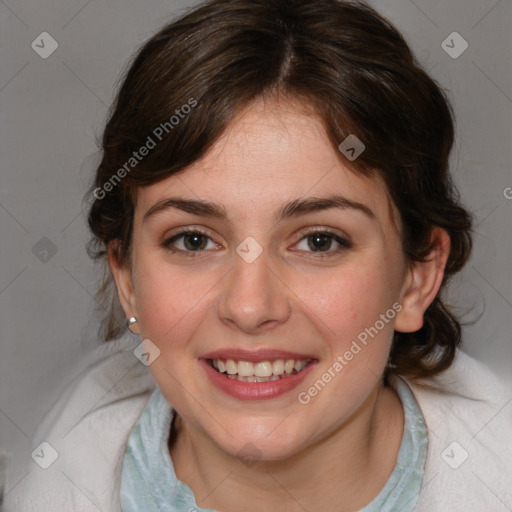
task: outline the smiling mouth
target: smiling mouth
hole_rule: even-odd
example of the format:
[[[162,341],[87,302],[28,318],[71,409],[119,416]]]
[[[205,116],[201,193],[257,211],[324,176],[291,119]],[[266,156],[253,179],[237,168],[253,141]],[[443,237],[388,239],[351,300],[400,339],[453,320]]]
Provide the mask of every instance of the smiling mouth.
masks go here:
[[[303,371],[313,360],[311,359],[302,360],[286,359],[267,360],[258,362],[252,362],[240,360],[226,359],[207,359],[208,364],[219,373],[230,379],[245,382],[266,382],[275,381],[291,377]]]

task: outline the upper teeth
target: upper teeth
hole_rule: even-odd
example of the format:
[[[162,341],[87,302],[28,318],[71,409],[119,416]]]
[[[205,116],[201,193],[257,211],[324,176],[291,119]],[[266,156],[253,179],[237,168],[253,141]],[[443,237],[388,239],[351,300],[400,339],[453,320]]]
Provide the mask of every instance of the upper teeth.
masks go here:
[[[245,361],[237,361],[230,359],[224,360],[220,359],[211,360],[213,365],[219,372],[231,375],[237,375],[243,377],[249,377],[253,376],[260,377],[269,377],[273,375],[281,375],[285,373],[290,374],[294,371],[298,372],[306,367],[310,360],[297,360],[291,359],[287,360],[279,359],[272,361],[261,361],[256,363]]]

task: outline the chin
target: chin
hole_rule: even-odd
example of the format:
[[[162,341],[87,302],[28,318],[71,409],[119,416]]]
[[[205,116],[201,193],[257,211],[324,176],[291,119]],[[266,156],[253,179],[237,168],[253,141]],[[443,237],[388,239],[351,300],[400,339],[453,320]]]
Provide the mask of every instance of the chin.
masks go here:
[[[249,465],[259,462],[269,462],[285,460],[297,453],[300,449],[302,444],[298,438],[296,428],[294,436],[289,435],[288,429],[279,430],[280,427],[275,428],[275,422],[268,428],[263,429],[261,423],[257,426],[247,427],[247,424],[245,430],[240,428],[234,429],[232,438],[223,431],[221,439],[214,439],[217,445],[226,453],[231,456],[239,458],[243,462]]]

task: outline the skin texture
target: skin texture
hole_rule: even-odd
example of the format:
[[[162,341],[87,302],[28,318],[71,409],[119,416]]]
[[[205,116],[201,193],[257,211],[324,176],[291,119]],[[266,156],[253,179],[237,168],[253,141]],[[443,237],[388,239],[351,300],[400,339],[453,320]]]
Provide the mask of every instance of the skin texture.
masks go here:
[[[440,229],[433,231],[434,247],[427,262],[409,264],[401,248],[399,216],[380,177],[364,178],[349,170],[342,156],[330,145],[320,122],[297,103],[257,100],[241,112],[206,156],[178,174],[138,190],[134,222],[132,267],[119,265],[110,251],[109,260],[125,315],[139,319],[132,329],[159,347],[161,354],[149,367],[163,394],[178,412],[177,439],[170,451],[178,478],[191,486],[199,506],[225,512],[238,511],[352,510],[362,508],[378,494],[394,468],[403,432],[403,409],[395,391],[384,385],[381,378],[387,362],[394,329],[412,333],[422,326],[424,312],[439,290],[449,249],[449,237]],[[249,349],[275,348],[313,355],[318,363],[299,387],[271,400],[242,401],[227,395],[212,386],[197,360],[208,351],[233,347]],[[298,401],[298,395],[319,379],[365,328],[371,326],[397,302],[403,309],[305,406]],[[319,210],[277,222],[274,217],[283,203],[297,199],[327,197],[335,193],[369,207],[374,217],[354,208]],[[227,219],[210,218],[171,208],[142,219],[154,204],[170,196],[218,203],[226,209]],[[183,228],[200,228],[207,233],[202,252],[188,250],[183,237],[174,242],[175,254],[160,245]],[[350,241],[351,247],[342,247],[334,238],[323,252],[314,251],[308,243],[320,228]],[[249,264],[235,252],[238,245],[250,235],[264,250],[256,260]],[[255,460],[248,465],[239,459],[249,449]]]

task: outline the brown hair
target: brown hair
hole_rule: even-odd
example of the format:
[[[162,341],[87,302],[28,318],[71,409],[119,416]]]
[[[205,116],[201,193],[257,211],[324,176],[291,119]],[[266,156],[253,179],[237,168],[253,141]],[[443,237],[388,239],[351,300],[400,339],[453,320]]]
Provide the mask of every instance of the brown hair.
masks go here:
[[[206,154],[238,112],[258,97],[280,94],[309,104],[323,123],[334,148],[350,134],[355,134],[367,147],[354,162],[344,161],[356,172],[369,176],[379,173],[401,215],[403,248],[410,261],[422,261],[430,252],[432,227],[441,227],[450,235],[451,247],[443,284],[464,265],[471,251],[471,215],[461,206],[447,166],[454,135],[452,110],[443,91],[418,64],[400,33],[393,25],[364,3],[330,0],[213,0],[196,7],[165,27],[144,44],[127,71],[110,114],[102,139],[103,157],[96,174],[88,222],[93,235],[87,249],[92,258],[104,260],[104,282],[97,295],[109,306],[102,335],[106,341],[121,335],[126,325],[106,261],[108,244],[116,239],[115,256],[122,264],[130,264],[132,226],[137,187],[153,183],[186,168]],[[424,325],[417,333],[395,333],[389,364],[397,373],[411,377],[429,377],[449,367],[461,338],[461,326],[438,295],[424,315]],[[159,142],[140,161],[131,160],[135,152],[150,140]]]

